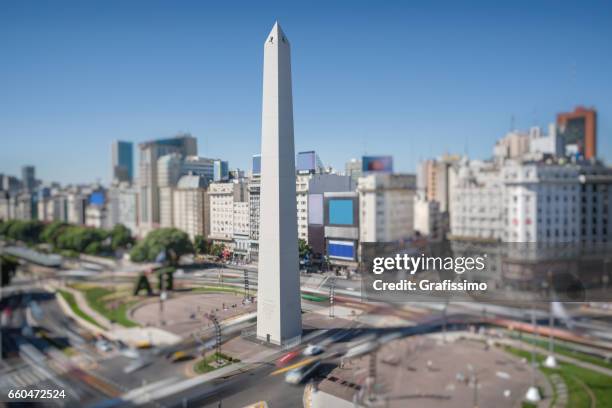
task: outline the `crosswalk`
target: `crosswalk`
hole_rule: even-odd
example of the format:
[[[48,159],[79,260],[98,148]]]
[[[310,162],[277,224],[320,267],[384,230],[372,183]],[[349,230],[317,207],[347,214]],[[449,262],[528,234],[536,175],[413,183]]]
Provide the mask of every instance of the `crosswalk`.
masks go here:
[[[1,388],[4,389],[6,388],[19,389],[27,388],[44,382],[49,379],[49,374],[39,370],[34,369],[28,366],[22,366],[7,373],[3,373],[0,379]]]
[[[0,374],[0,389],[4,390],[13,389],[23,389],[33,387],[44,383],[58,374],[47,370],[41,370],[26,364],[12,368]]]

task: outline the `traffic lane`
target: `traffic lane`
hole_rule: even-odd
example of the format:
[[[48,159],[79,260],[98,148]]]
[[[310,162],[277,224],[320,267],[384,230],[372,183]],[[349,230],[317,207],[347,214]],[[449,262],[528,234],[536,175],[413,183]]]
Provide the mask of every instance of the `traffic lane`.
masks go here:
[[[248,371],[217,379],[203,385],[199,385],[190,389],[158,401],[163,407],[183,407],[186,401],[188,407],[218,407],[220,401],[224,407],[242,407],[258,401],[267,401],[270,407],[302,407],[303,385],[296,386],[285,383],[284,376],[270,376],[271,372],[277,368],[269,363]]]

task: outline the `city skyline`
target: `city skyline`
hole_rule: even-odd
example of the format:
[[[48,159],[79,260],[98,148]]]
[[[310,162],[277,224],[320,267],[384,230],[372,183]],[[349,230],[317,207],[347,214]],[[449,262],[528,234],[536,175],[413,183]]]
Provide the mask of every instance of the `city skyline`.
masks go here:
[[[342,170],[345,161],[363,154],[393,154],[397,170],[414,172],[419,160],[449,152],[484,158],[491,156],[490,146],[515,124],[518,129],[555,122],[556,113],[572,111],[577,104],[598,109],[599,157],[610,162],[612,124],[610,86],[604,76],[612,67],[612,58],[602,51],[612,29],[607,25],[612,8],[601,1],[588,9],[570,5],[560,9],[549,3],[492,9],[484,3],[463,8],[447,2],[440,13],[431,6],[386,5],[373,11],[356,2],[348,15],[341,3],[325,8],[323,13],[273,3],[258,11],[246,5],[240,11],[185,3],[168,11],[155,3],[146,9],[147,22],[138,19],[138,3],[101,11],[94,5],[75,5],[62,11],[50,5],[30,9],[27,4],[5,4],[0,33],[9,63],[0,67],[8,91],[0,95],[1,173],[19,175],[22,165],[31,164],[37,167],[37,175],[45,181],[74,182],[110,181],[112,171],[109,156],[113,140],[138,142],[172,136],[180,131],[188,131],[198,139],[200,156],[228,159],[230,166],[248,169],[252,155],[259,153],[261,73],[258,39],[266,35],[264,29],[278,17],[298,46],[295,95],[296,151],[316,150],[324,162]],[[235,24],[220,35],[222,17],[235,13]],[[72,29],[65,21],[81,21]],[[78,30],[81,38],[74,38],[72,30]],[[221,52],[229,43],[231,52]]]

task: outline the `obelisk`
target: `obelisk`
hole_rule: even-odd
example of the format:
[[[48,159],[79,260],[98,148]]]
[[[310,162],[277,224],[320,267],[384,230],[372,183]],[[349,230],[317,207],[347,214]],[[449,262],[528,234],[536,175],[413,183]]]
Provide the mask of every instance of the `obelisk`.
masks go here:
[[[258,279],[257,312],[257,338],[267,342],[280,345],[302,334],[296,205],[296,184],[290,52],[290,44],[277,21],[264,43],[261,167],[260,216]]]

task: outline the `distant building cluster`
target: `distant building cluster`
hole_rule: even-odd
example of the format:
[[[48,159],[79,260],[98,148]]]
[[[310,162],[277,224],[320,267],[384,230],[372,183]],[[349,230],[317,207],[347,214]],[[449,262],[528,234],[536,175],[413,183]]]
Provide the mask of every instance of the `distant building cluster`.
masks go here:
[[[448,154],[420,162],[416,175],[394,173],[392,156],[366,156],[348,161],[341,172],[324,165],[315,151],[299,152],[296,158],[296,203],[298,237],[312,248],[311,262],[323,262],[339,268],[355,269],[360,259],[360,244],[367,242],[392,242],[423,238],[433,241],[450,239],[501,242],[607,243],[612,229],[612,170],[597,160],[596,111],[578,107],[574,112],[558,114],[556,123],[550,125],[546,134],[538,127],[525,132],[513,130],[496,142],[489,160],[472,160],[464,156]],[[230,170],[228,161],[198,156],[197,139],[188,134],[182,134],[175,137],[145,142],[138,145],[139,165],[135,170],[132,142],[118,141],[112,144],[112,185],[71,185],[47,184],[37,180],[34,166],[24,166],[20,178],[0,174],[0,219],[38,219],[46,222],[59,221],[102,228],[123,224],[140,237],[159,227],[176,227],[188,233],[191,238],[200,235],[215,243],[224,245],[235,258],[251,261],[258,259],[261,156],[254,154],[250,171]]]
[[[595,110],[578,107],[574,112],[558,114],[556,123],[550,125],[546,134],[539,128],[535,127],[526,132],[513,130],[495,143],[492,157],[487,160],[471,160],[465,157],[447,155],[435,160],[427,160],[420,164],[418,177],[419,183],[415,215],[416,229],[434,237],[448,237],[452,239],[500,242],[575,243],[591,245],[610,242],[612,223],[612,169],[598,161],[596,155],[596,114]]]

